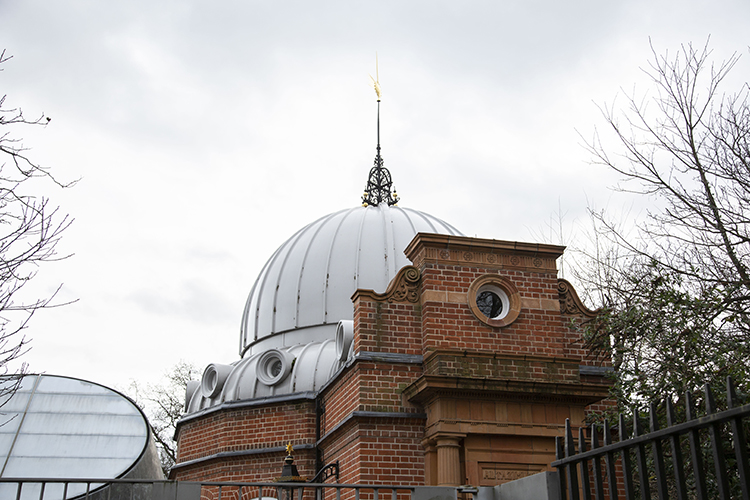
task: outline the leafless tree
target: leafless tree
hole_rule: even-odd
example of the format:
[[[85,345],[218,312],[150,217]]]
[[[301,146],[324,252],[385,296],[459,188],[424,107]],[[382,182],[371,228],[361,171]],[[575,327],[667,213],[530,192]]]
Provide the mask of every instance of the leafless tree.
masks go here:
[[[0,374],[6,377],[0,393],[0,400],[4,401],[16,388],[25,369],[25,364],[12,370],[9,365],[25,353],[28,348],[28,340],[24,332],[31,318],[38,310],[56,305],[53,300],[57,292],[45,297],[30,299],[22,296],[22,290],[36,274],[39,267],[43,262],[53,261],[62,258],[55,251],[62,234],[71,223],[71,219],[49,203],[48,198],[36,196],[33,192],[32,179],[41,178],[61,187],[72,185],[59,182],[46,167],[34,162],[28,155],[28,150],[14,133],[19,128],[26,126],[45,126],[51,119],[42,114],[32,120],[26,117],[21,108],[9,108],[5,106],[6,94],[0,97]],[[0,64],[6,63],[10,58],[3,50],[0,54]]]
[[[181,360],[166,373],[163,382],[156,384],[144,384],[133,380],[126,391],[147,416],[158,448],[163,469],[166,476],[176,461],[177,445],[174,438],[177,422],[183,414],[187,383],[200,377],[200,373],[194,364]]]
[[[624,230],[623,220],[613,223],[608,212],[592,212],[595,228],[595,249],[587,254],[591,265],[579,278],[592,290],[598,290],[604,313],[588,330],[592,346],[611,351],[618,372],[619,396],[625,401],[652,399],[666,391],[693,390],[703,382],[719,381],[729,374],[746,383],[750,380],[747,363],[750,352],[750,108],[746,81],[733,94],[722,91],[732,70],[740,61],[736,53],[720,64],[713,64],[708,43],[700,49],[686,44],[675,54],[659,55],[652,47],[653,59],[645,70],[653,84],[652,96],[626,95],[623,109],[613,105],[601,108],[608,129],[620,147],[613,152],[597,135],[587,144],[595,162],[622,175],[621,190],[647,197],[654,203],[645,220],[632,231]]]

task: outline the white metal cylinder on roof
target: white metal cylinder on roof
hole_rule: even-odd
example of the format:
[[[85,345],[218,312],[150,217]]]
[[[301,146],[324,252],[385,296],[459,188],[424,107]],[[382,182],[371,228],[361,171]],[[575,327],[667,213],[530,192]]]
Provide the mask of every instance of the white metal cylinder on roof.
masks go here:
[[[334,339],[337,324],[341,320],[351,320],[353,316],[351,297],[356,289],[371,289],[382,293],[401,268],[410,264],[403,251],[418,232],[462,235],[456,228],[437,218],[419,211],[395,206],[380,205],[347,209],[323,217],[298,231],[277,250],[263,268],[254,285],[247,300],[241,326],[240,355],[257,353],[267,349]]]
[[[186,413],[191,413],[227,402],[318,391],[344,363],[338,359],[334,339],[321,342],[314,342],[276,349],[271,349],[247,356],[234,364],[231,372],[216,393],[207,394],[196,390],[190,399],[186,408]]]

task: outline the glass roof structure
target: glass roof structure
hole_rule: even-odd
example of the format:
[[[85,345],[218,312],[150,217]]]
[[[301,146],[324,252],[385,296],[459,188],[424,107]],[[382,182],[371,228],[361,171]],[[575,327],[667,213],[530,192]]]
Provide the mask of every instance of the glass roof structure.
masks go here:
[[[88,381],[52,375],[27,375],[22,378],[19,388],[11,395],[4,396],[0,401],[0,477],[11,478],[46,477],[51,478],[100,478],[105,479],[122,478],[142,459],[150,443],[150,431],[145,416],[131,400],[116,391]],[[15,489],[16,484],[0,484],[0,498],[14,498],[16,491],[4,491],[4,487]],[[69,485],[68,499],[85,492],[85,485]],[[5,387],[12,383],[5,380]]]

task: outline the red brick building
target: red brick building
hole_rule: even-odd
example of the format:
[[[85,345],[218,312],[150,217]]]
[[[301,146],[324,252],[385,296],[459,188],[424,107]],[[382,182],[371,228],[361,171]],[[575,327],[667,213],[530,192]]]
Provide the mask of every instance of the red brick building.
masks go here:
[[[453,227],[427,214],[395,206],[389,178],[378,152],[363,206],[329,215],[300,230],[270,258],[252,289],[243,316],[239,361],[229,365],[209,365],[200,381],[188,389],[187,412],[177,427],[178,461],[170,475],[172,479],[214,481],[269,481],[278,477],[288,441],[293,444],[299,473],[311,478],[325,464],[340,461],[341,483],[492,486],[548,469],[554,457],[554,437],[562,435],[565,419],[581,426],[587,411],[607,396],[606,363],[592,358],[582,344],[576,325],[594,314],[582,305],[571,285],[557,277],[556,261],[563,253],[564,247],[464,237]]]

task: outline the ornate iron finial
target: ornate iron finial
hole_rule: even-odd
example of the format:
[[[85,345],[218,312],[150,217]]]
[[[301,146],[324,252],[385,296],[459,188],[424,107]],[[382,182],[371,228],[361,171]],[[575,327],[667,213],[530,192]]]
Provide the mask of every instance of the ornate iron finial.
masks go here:
[[[377,58],[376,53],[376,77],[369,76],[377,96],[377,137],[376,156],[374,161],[374,165],[369,172],[367,184],[362,198],[363,206],[371,205],[376,206],[382,203],[386,203],[389,206],[395,205],[399,199],[392,182],[390,173],[384,166],[384,162],[381,155],[380,136],[380,125],[379,114],[382,92],[379,81]]]

